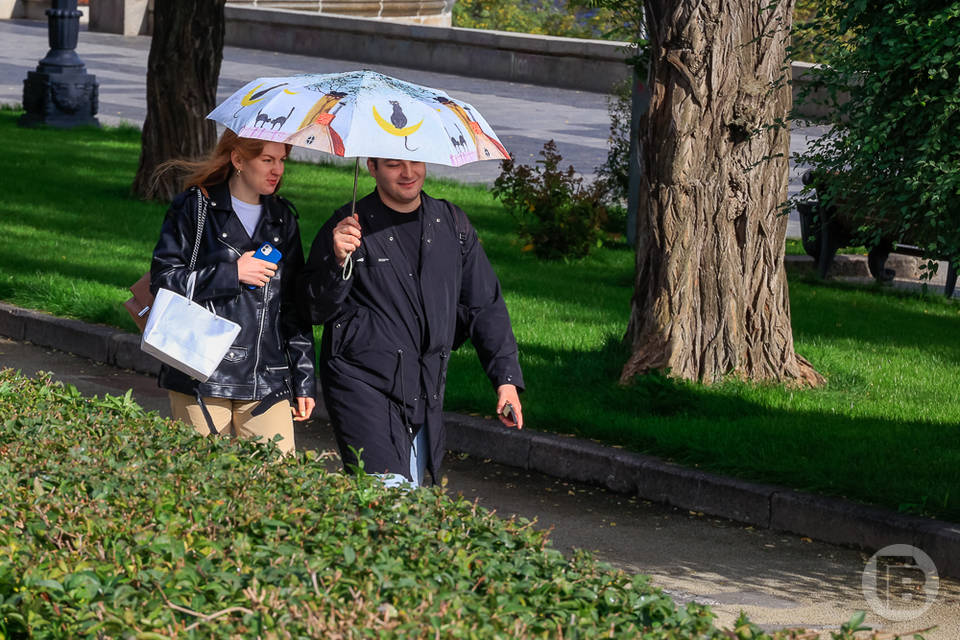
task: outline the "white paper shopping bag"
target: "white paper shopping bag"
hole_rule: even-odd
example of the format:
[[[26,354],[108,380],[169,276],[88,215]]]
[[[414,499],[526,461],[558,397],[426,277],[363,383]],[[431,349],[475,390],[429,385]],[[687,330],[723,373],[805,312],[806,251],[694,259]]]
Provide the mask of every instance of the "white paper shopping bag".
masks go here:
[[[141,340],[141,349],[168,365],[204,382],[214,373],[241,330],[240,325],[218,316],[192,300],[197,272],[192,272],[188,280],[186,296],[161,288],[157,293]]]

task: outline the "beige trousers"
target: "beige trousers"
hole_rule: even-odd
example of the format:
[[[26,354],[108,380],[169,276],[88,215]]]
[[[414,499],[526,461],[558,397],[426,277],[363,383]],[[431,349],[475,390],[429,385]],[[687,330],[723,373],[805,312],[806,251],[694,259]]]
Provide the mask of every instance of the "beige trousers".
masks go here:
[[[276,444],[285,455],[294,451],[294,430],[291,410],[289,402],[283,401],[276,403],[262,415],[252,417],[251,412],[260,404],[256,401],[235,400],[224,398],[204,397],[204,401],[218,434],[244,438],[262,437],[263,441],[268,441],[279,435],[283,437]],[[172,391],[168,391],[173,418],[193,426],[201,435],[209,435],[209,429],[200,407],[195,397]]]

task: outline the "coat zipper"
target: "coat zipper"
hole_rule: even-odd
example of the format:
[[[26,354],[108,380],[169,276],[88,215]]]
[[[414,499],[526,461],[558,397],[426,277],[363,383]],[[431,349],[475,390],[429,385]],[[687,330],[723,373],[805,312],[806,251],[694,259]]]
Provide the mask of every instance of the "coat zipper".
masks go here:
[[[239,258],[243,255],[238,249],[223,241],[221,238],[217,237],[217,241],[232,251],[236,253]]]

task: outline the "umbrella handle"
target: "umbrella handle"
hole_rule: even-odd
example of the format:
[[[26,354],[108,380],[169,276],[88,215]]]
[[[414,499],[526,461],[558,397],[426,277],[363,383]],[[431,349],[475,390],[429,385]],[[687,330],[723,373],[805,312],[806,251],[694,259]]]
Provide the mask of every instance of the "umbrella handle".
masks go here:
[[[359,171],[359,155],[355,160],[355,168],[353,194],[351,209],[351,217],[356,214],[356,201],[358,181]],[[352,252],[346,256],[343,266],[342,278],[344,281],[348,280],[352,277],[353,269],[353,265]]]

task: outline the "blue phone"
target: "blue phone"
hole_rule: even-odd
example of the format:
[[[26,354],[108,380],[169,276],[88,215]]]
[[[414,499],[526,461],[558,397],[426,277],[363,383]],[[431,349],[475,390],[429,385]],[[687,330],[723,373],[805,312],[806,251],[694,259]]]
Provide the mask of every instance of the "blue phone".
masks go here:
[[[253,257],[276,264],[282,257],[282,253],[270,243],[266,242],[258,248]],[[259,287],[252,285],[247,285],[247,289],[254,290]]]

